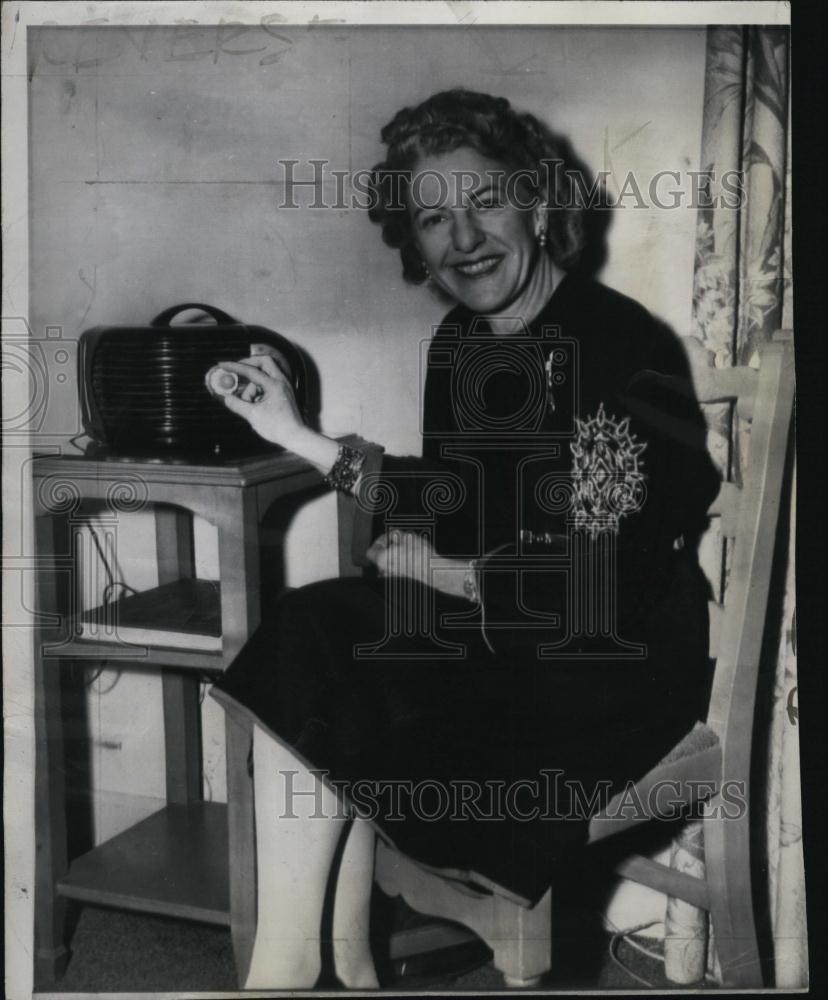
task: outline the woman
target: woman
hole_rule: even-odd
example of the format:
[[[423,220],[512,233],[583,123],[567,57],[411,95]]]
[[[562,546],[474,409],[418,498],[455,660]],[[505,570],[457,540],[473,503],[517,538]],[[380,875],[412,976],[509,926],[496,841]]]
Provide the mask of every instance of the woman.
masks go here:
[[[435,95],[414,109],[403,109],[383,131],[388,157],[375,171],[375,220],[401,256],[406,280],[428,285],[455,304],[431,342],[424,400],[422,458],[382,457],[345,448],[304,425],[286,380],[267,357],[224,366],[251,378],[250,394],[225,401],[260,434],[315,464],[336,488],[356,493],[364,510],[373,498],[377,533],[368,553],[378,579],[326,581],[288,594],[219,683],[216,694],[252,712],[256,720],[257,831],[274,829],[272,863],[263,878],[263,842],[259,843],[259,886],[297,880],[261,912],[250,986],[312,986],[319,971],[318,927],[327,872],[347,824],[330,787],[332,780],[356,803],[357,782],[374,781],[368,815],[405,853],[430,864],[469,871],[536,901],[572,848],[583,843],[593,794],[641,777],[701,715],[707,660],[706,588],[693,549],[718,483],[704,448],[704,423],[692,396],[675,392],[670,377],[689,377],[678,342],[640,306],[577,272],[583,241],[582,214],[572,199],[571,178],[554,167],[561,149],[535,117],[514,112],[505,100],[460,90]],[[369,823],[357,818],[344,850],[333,930],[337,975],[349,987],[377,985],[366,938],[372,840]],[[315,824],[277,820],[299,808],[277,772],[298,769],[297,759],[328,774],[302,802],[305,818],[320,808],[329,818]],[[372,809],[390,787],[397,797]]]

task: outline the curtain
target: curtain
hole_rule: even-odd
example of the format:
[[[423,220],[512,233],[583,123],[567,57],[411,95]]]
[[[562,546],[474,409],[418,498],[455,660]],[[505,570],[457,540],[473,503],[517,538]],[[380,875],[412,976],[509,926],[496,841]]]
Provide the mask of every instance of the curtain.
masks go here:
[[[708,28],[701,167],[705,176],[697,223],[692,325],[691,333],[714,352],[716,366],[753,363],[759,346],[781,327],[792,327],[790,231],[789,36],[788,29],[728,26]],[[761,669],[771,678],[766,696],[760,692],[759,719],[765,723],[756,748],[767,757],[767,778],[752,806],[764,813],[764,838],[757,851],[757,878],[768,878],[756,894],[774,942],[774,985],[778,988],[808,985],[797,716],[793,518],[793,502],[788,517],[787,569],[783,576],[785,598],[768,612],[781,617],[778,648]],[[729,407],[718,407],[708,414],[710,453],[723,471],[730,469],[737,482],[747,456],[741,428],[731,421]],[[720,537],[710,533],[700,555],[721,599],[727,586],[727,551]],[[741,197],[735,200],[731,193],[736,172],[742,175]],[[679,961],[698,962],[698,948]]]

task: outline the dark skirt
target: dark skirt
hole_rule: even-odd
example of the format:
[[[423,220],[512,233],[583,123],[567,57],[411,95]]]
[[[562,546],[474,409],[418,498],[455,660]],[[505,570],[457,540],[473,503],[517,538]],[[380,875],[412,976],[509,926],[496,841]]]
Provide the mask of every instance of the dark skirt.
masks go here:
[[[648,654],[646,660],[539,660],[534,655],[492,655],[475,620],[460,628],[443,625],[445,614],[468,615],[470,604],[412,584],[403,589],[429,627],[402,634],[398,591],[377,580],[336,579],[293,590],[281,598],[214,689],[220,701],[229,696],[254,715],[258,722],[341,789],[405,853],[426,864],[478,874],[534,902],[547,890],[555,868],[586,840],[589,813],[614,791],[645,773],[690,729],[698,716],[706,669],[706,602],[676,581],[683,599],[670,601],[646,636]]]

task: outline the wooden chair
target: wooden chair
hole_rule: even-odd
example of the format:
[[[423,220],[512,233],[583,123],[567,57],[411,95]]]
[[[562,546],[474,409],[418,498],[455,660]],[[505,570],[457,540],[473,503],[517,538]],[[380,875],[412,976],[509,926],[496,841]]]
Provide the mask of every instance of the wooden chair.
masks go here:
[[[739,416],[751,422],[749,468],[742,487],[725,481],[709,513],[720,518],[722,534],[734,541],[726,608],[711,607],[711,649],[716,665],[707,722],[699,724],[652,770],[635,785],[639,800],[647,803],[649,790],[662,781],[676,781],[682,794],[671,798],[690,805],[701,786],[714,790],[704,806],[705,877],[701,880],[641,856],[628,856],[615,870],[621,875],[710,912],[725,987],[759,987],[762,980],[753,911],[750,870],[749,808],[733,819],[718,811],[724,780],[742,782],[748,804],[753,713],[793,397],[793,354],[791,333],[782,331],[762,349],[759,371],[749,368],[711,369],[711,357],[698,342],[687,340],[696,397],[702,402],[732,401]],[[416,911],[462,924],[487,942],[508,986],[535,986],[552,965],[551,916],[552,886],[536,905],[471,872],[429,868],[406,857],[378,834],[374,878],[387,895],[402,897]],[[358,572],[359,552],[370,542],[355,516],[355,503],[340,496],[340,567],[343,574]],[[637,816],[616,815],[617,799],[589,822],[589,844],[604,840],[647,821]],[[238,736],[228,747],[228,774],[245,774],[252,723],[240,716]],[[255,869],[255,846],[248,836],[245,850],[230,861],[246,874],[231,873],[231,884],[240,887],[249,882]],[[243,967],[250,953],[255,927],[234,928],[237,959]],[[230,804],[235,815],[252,808],[252,789],[248,785],[244,800]]]
[[[755,697],[793,398],[793,354],[791,333],[783,330],[762,349],[759,371],[747,367],[712,369],[712,357],[698,341],[687,340],[696,397],[706,403],[733,401],[739,417],[751,422],[749,465],[742,487],[725,481],[709,513],[721,519],[721,533],[734,542],[726,607],[711,606],[711,655],[716,661],[712,692],[706,724],[700,723],[651,771],[635,784],[638,800],[649,803],[648,793],[660,782],[673,781],[682,792],[675,798],[690,806],[699,788],[716,789],[704,805],[703,823],[705,878],[696,878],[641,856],[629,856],[615,869],[620,875],[710,912],[723,981],[726,987],[760,987],[762,982],[751,889],[749,826],[750,761]],[[483,938],[494,952],[494,963],[510,986],[535,986],[552,965],[551,918],[552,886],[535,906],[469,872],[430,870],[406,857],[378,838],[375,876],[383,891],[400,896],[415,910],[459,922]],[[647,821],[637,816],[618,816],[619,795],[589,823],[589,844],[604,840]],[[721,798],[723,781],[741,782],[745,807],[737,817],[729,819]]]

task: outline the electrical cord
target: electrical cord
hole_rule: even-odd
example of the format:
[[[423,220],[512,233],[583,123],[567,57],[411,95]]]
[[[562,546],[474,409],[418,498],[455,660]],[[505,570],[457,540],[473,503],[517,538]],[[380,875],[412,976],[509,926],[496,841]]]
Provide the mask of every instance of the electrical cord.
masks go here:
[[[109,583],[104,587],[102,600],[105,605],[113,602],[112,595],[113,588],[121,587],[124,592],[134,594],[139,593],[136,589],[127,584],[123,581],[115,581]]]
[[[107,688],[103,688],[95,689],[95,693],[99,695],[105,695],[111,692],[120,681],[123,671],[121,667],[110,668],[109,661],[104,661],[103,665],[96,670],[92,678],[85,683],[89,689],[100,677],[106,668],[114,669],[114,676],[112,681]]]
[[[102,545],[98,534],[90,518],[90,520],[87,525],[96,548],[103,564],[108,580],[103,592],[103,603],[110,603],[111,592],[114,588],[119,587],[130,593],[137,593],[136,589],[132,587],[122,580],[116,580],[106,554]]]
[[[111,604],[117,599],[113,596],[117,590],[121,589],[121,595],[138,593],[137,589],[120,579],[116,579],[113,570],[95,526],[89,518],[86,523],[96,549],[103,565],[107,580],[102,593],[102,604],[107,605]],[[91,690],[110,664],[109,660],[103,660],[90,676],[84,678],[84,686]],[[208,686],[214,683],[215,677],[207,670],[200,672],[200,680],[199,705],[203,705],[206,695]],[[120,667],[116,667],[112,683],[104,689],[96,689],[96,695],[105,695],[112,691],[119,681],[124,670]],[[212,799],[212,787],[205,775],[208,792],[208,800]],[[218,584],[214,581],[210,581],[215,591],[218,592]],[[70,443],[74,443],[81,435],[77,435]]]
[[[98,533],[91,520],[86,522],[94,544],[103,565],[108,581],[102,592],[102,601],[105,606],[113,603],[113,593],[118,588],[127,593],[137,593],[136,589],[132,587],[122,580],[116,580]],[[91,676],[84,679],[84,686],[91,689],[109,666],[109,661],[104,660]],[[100,695],[107,694],[112,691],[119,681],[122,673],[122,668],[117,667],[111,684],[106,689],[96,689],[96,693]]]
[[[92,673],[91,677],[86,677],[83,682],[85,687],[90,688],[100,678],[107,664],[104,660],[101,665]]]
[[[97,533],[90,519],[87,525],[96,548],[103,564],[108,580],[108,585],[111,586],[115,584],[114,575]]]
[[[108,604],[112,603],[112,593],[117,588],[121,588],[124,592],[135,594],[137,590],[122,580],[116,580],[111,566],[97,532],[93,524],[90,519],[87,525],[99,556],[103,564],[108,581],[104,588],[102,596],[102,600],[104,604]]]

